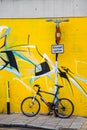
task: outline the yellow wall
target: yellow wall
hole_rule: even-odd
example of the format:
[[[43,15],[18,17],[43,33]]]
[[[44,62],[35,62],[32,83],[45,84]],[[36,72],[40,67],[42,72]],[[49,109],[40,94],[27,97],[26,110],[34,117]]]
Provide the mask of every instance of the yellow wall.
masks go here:
[[[87,92],[86,80],[85,79],[87,79],[87,57],[86,59],[87,53],[87,25],[86,27],[87,22],[87,18],[69,18],[69,22],[64,23],[66,22],[60,24],[61,34],[61,39],[60,43],[64,44],[64,53],[59,55],[59,67],[60,69],[62,65],[70,69],[74,74],[74,76],[77,75],[84,79],[86,81],[82,83],[81,79],[77,81],[81,84],[81,87]],[[41,54],[42,54],[46,53],[54,64],[55,62],[55,54],[51,54],[51,45],[56,43],[55,42],[55,24],[51,22],[46,22],[46,19],[0,19],[0,26],[7,26],[11,28],[11,30],[7,40],[6,48],[2,48],[1,51],[3,51],[3,49],[7,49],[12,46],[19,45],[27,44],[28,42],[28,35],[30,35],[29,41],[29,45],[36,45]],[[39,82],[41,86],[42,89],[52,92],[54,91],[53,82],[46,76],[42,77],[38,79],[31,85],[29,81],[32,75],[33,77],[34,75],[34,66],[31,64],[15,56],[21,76],[19,78],[14,74],[6,70],[1,70],[0,73],[0,112],[6,112],[6,106],[7,96],[6,91],[7,85],[7,81],[9,81],[10,85],[10,94],[11,112],[19,112],[20,110],[20,104],[23,99],[28,96],[33,95],[32,88],[33,84]],[[87,116],[87,93],[86,95],[82,94],[80,90],[71,83],[73,91],[73,95],[70,86],[66,79],[62,78],[62,82],[60,78],[59,81],[61,85],[63,80],[64,89],[63,87],[60,91],[60,97],[67,97],[72,100],[75,106],[75,110],[74,114],[77,115],[82,115]],[[38,54],[36,50],[37,49],[30,49],[30,53],[27,48],[22,48],[24,47],[17,46],[10,49],[14,50],[30,59],[36,64],[40,63],[42,59]],[[45,105],[43,110],[42,108],[41,111],[42,112],[46,111],[45,110]],[[2,44],[3,40],[0,40],[0,45]],[[25,50],[27,52],[24,52],[21,50]],[[54,75],[51,76],[54,78]],[[20,50],[22,51],[18,51],[16,50]]]

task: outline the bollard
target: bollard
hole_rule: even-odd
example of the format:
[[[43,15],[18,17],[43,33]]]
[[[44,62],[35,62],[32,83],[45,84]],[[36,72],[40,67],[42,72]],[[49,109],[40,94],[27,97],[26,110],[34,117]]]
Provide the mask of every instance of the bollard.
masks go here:
[[[10,114],[10,91],[9,80],[7,83],[7,114]]]

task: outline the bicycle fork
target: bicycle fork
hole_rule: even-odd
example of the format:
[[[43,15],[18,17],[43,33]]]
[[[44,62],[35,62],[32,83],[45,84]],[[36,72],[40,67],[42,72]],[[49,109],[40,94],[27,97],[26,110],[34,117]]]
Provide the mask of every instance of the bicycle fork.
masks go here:
[[[30,107],[31,109],[34,104],[35,98],[36,100],[37,92],[34,96],[30,105]]]

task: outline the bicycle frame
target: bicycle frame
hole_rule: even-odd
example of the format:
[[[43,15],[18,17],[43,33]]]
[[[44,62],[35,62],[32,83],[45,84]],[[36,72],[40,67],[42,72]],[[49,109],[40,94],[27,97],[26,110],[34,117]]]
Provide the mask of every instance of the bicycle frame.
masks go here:
[[[46,102],[46,100],[42,95],[41,93],[43,93],[51,95],[52,95],[54,98],[55,94],[45,91],[38,89],[38,90],[34,96],[35,99],[37,96],[38,95],[43,102],[49,107],[49,104],[47,100]],[[52,103],[54,104],[54,99]]]

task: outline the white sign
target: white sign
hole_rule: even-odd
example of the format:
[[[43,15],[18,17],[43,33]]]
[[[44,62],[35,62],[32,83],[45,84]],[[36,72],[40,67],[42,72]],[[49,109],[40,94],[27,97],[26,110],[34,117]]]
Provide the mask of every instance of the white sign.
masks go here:
[[[64,51],[64,45],[62,44],[58,45],[60,44],[56,45],[52,45],[52,53],[54,54],[59,53],[63,53]]]

